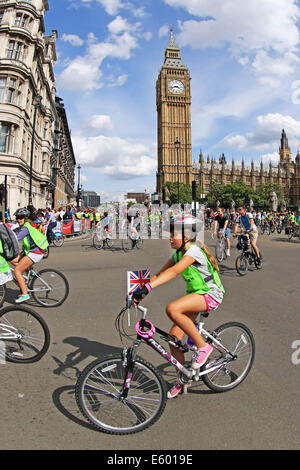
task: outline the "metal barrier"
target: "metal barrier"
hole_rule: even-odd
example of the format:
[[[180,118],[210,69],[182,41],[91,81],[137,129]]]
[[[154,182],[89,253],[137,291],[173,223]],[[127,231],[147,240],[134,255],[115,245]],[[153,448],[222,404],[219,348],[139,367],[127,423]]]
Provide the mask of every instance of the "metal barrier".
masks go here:
[[[70,236],[79,235],[83,233],[87,233],[90,228],[91,228],[91,224],[90,220],[86,219],[77,220],[75,219],[68,219],[61,221],[57,221],[57,225],[53,228],[53,232],[59,232],[66,236]]]

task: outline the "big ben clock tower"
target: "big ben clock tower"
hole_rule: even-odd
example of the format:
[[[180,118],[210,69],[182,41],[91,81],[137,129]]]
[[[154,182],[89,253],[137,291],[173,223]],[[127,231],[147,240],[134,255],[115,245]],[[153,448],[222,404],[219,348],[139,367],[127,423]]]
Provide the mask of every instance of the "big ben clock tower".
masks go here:
[[[173,31],[171,26],[170,39],[165,52],[165,59],[159,74],[156,85],[156,101],[158,118],[157,122],[158,128],[158,160],[157,183],[157,191],[161,197],[163,185],[167,182],[177,182],[179,177],[179,183],[191,183],[192,177],[192,157],[191,134],[191,104],[190,77],[188,68],[184,66],[181,60],[181,53],[179,48],[174,41]],[[175,141],[181,142],[176,149]]]

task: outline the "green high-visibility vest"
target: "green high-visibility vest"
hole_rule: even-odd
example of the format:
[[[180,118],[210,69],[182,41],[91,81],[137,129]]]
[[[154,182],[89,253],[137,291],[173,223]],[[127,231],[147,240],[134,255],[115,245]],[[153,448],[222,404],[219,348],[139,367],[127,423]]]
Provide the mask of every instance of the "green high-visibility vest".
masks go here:
[[[212,279],[217,286],[218,286],[224,295],[225,290],[221,282],[218,272],[214,269],[203,250],[201,250],[204,255],[206,259],[208,268],[211,274],[210,278],[203,278],[201,274],[195,267],[191,265],[180,273],[186,283],[186,288],[187,292],[191,293],[204,294],[210,292],[210,287],[206,284]],[[173,259],[175,263],[181,260],[183,256],[181,251],[179,252],[176,250],[173,256]]]
[[[5,258],[0,254],[0,272],[3,273],[7,272],[11,269],[9,264]],[[2,241],[0,239],[0,253],[4,253],[3,252]]]
[[[30,236],[36,246],[42,250],[46,250],[49,245],[46,235],[45,235],[35,228],[28,222],[27,221],[24,225],[28,230]],[[23,248],[26,256],[29,253],[30,249],[30,242],[27,236],[23,238]]]

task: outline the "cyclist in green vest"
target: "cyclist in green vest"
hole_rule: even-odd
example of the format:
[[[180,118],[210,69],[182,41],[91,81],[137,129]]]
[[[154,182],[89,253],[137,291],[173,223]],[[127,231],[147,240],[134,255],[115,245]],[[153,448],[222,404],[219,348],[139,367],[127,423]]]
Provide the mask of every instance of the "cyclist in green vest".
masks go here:
[[[10,281],[13,279],[11,267],[10,266],[6,259],[2,256],[3,250],[2,243],[0,239],[0,285],[2,285],[9,281]]]
[[[15,301],[17,303],[23,302],[29,299],[30,297],[28,293],[26,284],[23,273],[28,271],[32,266],[43,258],[44,250],[49,246],[46,235],[42,233],[36,228],[31,225],[30,220],[30,212],[25,208],[21,208],[16,211],[15,216],[20,228],[17,234],[18,241],[22,241],[23,245],[23,251],[18,256],[18,257],[11,261],[11,264],[15,266],[14,274],[19,285],[21,293]]]
[[[169,333],[181,340],[186,333],[197,347],[193,357],[192,368],[196,370],[206,362],[213,349],[211,345],[206,343],[194,324],[199,312],[214,310],[221,304],[225,291],[218,274],[219,268],[217,262],[206,246],[197,239],[197,232],[200,226],[200,220],[192,216],[177,217],[171,226],[170,241],[171,246],[175,251],[173,255],[156,275],[151,278],[149,283],[145,285],[131,297],[134,306],[145,297],[151,290],[172,280],[180,274],[186,282],[186,295],[168,304],[166,308],[167,315],[174,323]],[[177,380],[168,393],[168,398],[173,398],[183,391],[183,385]],[[184,364],[184,353],[171,345],[171,353],[180,363]]]

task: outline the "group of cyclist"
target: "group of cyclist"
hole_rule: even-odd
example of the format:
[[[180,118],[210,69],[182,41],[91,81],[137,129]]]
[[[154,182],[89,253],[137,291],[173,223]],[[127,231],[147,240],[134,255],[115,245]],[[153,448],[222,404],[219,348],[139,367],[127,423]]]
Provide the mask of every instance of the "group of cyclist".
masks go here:
[[[19,208],[15,214],[15,219],[17,223],[12,226],[13,229],[18,242],[22,242],[22,251],[13,259],[8,262],[3,255],[3,248],[1,239],[0,241],[0,284],[4,284],[12,279],[12,273],[11,264],[14,268],[14,275],[18,283],[20,289],[20,293],[14,302],[18,304],[29,300],[30,296],[27,289],[27,285],[23,274],[28,273],[31,267],[42,259],[45,251],[49,244],[46,236],[44,232],[33,225],[38,216],[33,211],[26,208]]]

